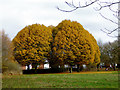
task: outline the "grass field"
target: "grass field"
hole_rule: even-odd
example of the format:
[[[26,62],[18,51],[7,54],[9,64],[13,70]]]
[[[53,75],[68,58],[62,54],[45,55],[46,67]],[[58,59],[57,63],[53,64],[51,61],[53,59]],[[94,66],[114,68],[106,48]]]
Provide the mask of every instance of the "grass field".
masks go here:
[[[18,75],[3,75],[2,80],[3,80],[2,87],[3,88],[118,88],[118,72],[114,71],[108,71],[106,72],[84,72],[68,74],[69,73],[49,74],[40,74]]]

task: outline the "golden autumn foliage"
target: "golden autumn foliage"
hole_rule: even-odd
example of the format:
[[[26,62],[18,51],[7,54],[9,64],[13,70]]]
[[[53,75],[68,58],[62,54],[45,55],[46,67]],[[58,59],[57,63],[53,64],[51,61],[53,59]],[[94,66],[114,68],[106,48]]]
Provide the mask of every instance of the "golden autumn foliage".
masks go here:
[[[32,63],[34,63],[38,64],[44,61],[46,57],[49,62],[51,67],[53,66],[58,67],[59,65],[63,66],[65,64],[73,65],[78,64],[93,64],[98,65],[96,64],[100,63],[100,53],[99,48],[95,39],[88,31],[84,29],[82,25],[75,21],[65,20],[64,20],[55,27],[51,25],[52,26],[47,27],[43,25],[37,24],[35,24],[27,26],[20,31],[13,40],[14,48],[14,54],[15,58],[20,64],[24,65],[28,65]]]
[[[49,52],[51,51],[50,44],[52,40],[52,32],[51,28],[47,27],[43,25],[38,24],[35,24],[27,26],[20,31],[13,40],[14,48],[14,54],[15,58],[20,64],[24,65],[28,65],[32,63],[37,63],[37,64],[41,62],[44,62],[44,59],[49,56]]]
[[[72,21],[72,22],[69,20],[64,20],[55,27],[53,35],[54,35],[54,40],[52,50],[53,50],[54,62],[58,62],[56,64],[60,65],[63,64],[67,64],[71,65],[78,64],[96,64],[100,63],[100,53],[99,48],[95,39],[88,31],[84,29],[82,25],[75,21]]]

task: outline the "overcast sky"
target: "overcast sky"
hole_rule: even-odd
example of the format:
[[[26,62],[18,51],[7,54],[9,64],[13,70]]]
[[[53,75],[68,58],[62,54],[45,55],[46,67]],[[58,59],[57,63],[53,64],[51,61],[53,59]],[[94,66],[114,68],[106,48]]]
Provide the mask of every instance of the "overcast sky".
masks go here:
[[[43,24],[46,26],[52,25],[56,26],[57,25],[63,20],[68,19],[70,20],[79,22],[83,27],[91,33],[95,38],[97,40],[101,39],[104,42],[111,42],[115,40],[116,40],[116,38],[112,38],[108,36],[99,29],[109,28],[107,29],[113,29],[118,26],[102,18],[99,14],[99,12],[94,10],[93,8],[97,7],[96,6],[95,4],[89,7],[83,9],[79,9],[73,12],[68,13],[66,12],[62,12],[56,9],[57,6],[62,9],[70,10],[70,9],[65,3],[64,4],[65,0],[0,0],[0,28],[1,30],[4,29],[11,39],[11,40],[16,36],[18,32],[24,28],[25,26],[30,25],[37,23],[39,24]],[[101,11],[105,16],[115,19],[108,13],[110,13],[108,9],[106,9]],[[66,0],[70,2],[73,0]],[[78,0],[81,1],[83,0]]]

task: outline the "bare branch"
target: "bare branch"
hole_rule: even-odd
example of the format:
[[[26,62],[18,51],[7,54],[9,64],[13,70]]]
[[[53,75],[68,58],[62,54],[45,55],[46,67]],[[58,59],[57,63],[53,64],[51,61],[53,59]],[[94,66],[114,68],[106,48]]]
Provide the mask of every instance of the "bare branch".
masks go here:
[[[96,0],[92,1],[94,0],[89,0],[89,2],[85,2],[84,5],[81,5],[80,1],[78,4],[78,6],[74,4],[74,1],[72,0],[72,2],[69,2],[65,1],[65,3],[72,9],[70,10],[65,10],[58,7],[56,8],[59,10],[65,12],[72,12],[80,8],[83,8],[88,7],[95,3],[99,4],[98,5],[98,7],[94,8],[96,11],[99,11],[103,9],[103,8],[107,8],[112,12],[114,17],[118,19],[119,22],[120,20],[120,18],[118,17],[120,14],[120,10],[118,9],[113,10],[115,9],[111,6],[113,6],[119,4],[120,4],[120,0],[119,1],[115,1],[111,2],[106,0],[105,2],[103,1],[101,2],[100,0]],[[118,28],[115,29],[111,31],[105,28],[105,31],[101,29],[101,31],[102,31],[108,35],[108,36],[113,37],[120,37],[118,36],[111,36],[112,33],[118,30]],[[104,14],[99,13],[103,18],[113,23],[118,25],[118,22],[114,21],[113,20],[108,18],[103,15]]]
[[[103,18],[109,21],[118,25],[118,23],[113,21],[113,20],[110,19],[105,17],[105,16],[100,13],[99,13]]]
[[[111,4],[111,2],[101,2],[99,3]]]
[[[78,8],[73,9],[69,11],[63,10],[58,7],[56,8],[59,10],[65,12],[71,12],[77,10]]]
[[[113,14],[114,17],[118,19],[118,21],[120,21],[120,17],[119,19],[118,14],[117,15]]]
[[[109,33],[101,29],[100,28],[101,31],[107,34],[107,36],[114,38],[120,37],[118,36],[113,36]],[[116,30],[115,29],[115,31],[116,31]],[[112,32],[112,31],[111,30],[111,32]]]
[[[116,10],[116,11],[111,8],[111,5],[109,8],[112,12],[117,13],[118,13],[118,10]]]
[[[73,2],[72,0],[72,3],[69,3],[65,1],[65,2],[69,7],[76,8],[76,7]]]
[[[72,3],[68,3],[66,0],[65,3],[70,7],[74,9],[70,10],[66,10],[60,9],[58,6],[57,9],[64,12],[71,12],[77,10],[79,8],[84,8],[89,6],[93,4],[99,0],[92,1],[90,0],[92,2],[88,4],[86,1],[86,4],[83,6],[81,6],[79,1],[79,6],[75,6],[72,0]]]
[[[101,7],[97,10],[99,11],[103,8],[110,7],[116,4],[119,4],[120,2],[120,1],[116,2],[112,3],[114,2],[110,3],[111,2],[100,2],[96,3]],[[102,7],[102,3],[106,3],[106,5],[103,5]]]
[[[111,34],[119,29],[120,28],[117,28],[111,31],[107,29],[105,28],[108,32],[109,31],[108,34]]]

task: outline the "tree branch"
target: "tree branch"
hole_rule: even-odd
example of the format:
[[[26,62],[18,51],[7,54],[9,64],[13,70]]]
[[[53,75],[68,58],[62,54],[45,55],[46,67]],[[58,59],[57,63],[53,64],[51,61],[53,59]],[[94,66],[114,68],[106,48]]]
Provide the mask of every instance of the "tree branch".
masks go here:
[[[82,6],[80,2],[79,1],[79,5],[77,7],[74,3],[73,0],[72,1],[71,3],[66,1],[64,2],[71,8],[73,9],[69,10],[65,10],[58,7],[56,8],[59,10],[65,12],[72,12],[80,8],[83,8],[88,7],[95,3],[97,3],[99,6],[95,8],[97,9],[93,8],[97,11],[99,11],[104,8],[108,8],[112,13],[113,11],[113,16],[118,19],[119,22],[120,20],[119,16],[120,14],[120,10],[118,9],[114,10],[112,6],[115,5],[120,4],[120,0],[119,1],[115,1],[111,2],[106,0],[106,2],[102,2],[99,0],[93,0],[95,1],[89,0],[91,2],[87,3],[89,2],[84,2],[86,3]],[[101,29],[101,31],[102,31],[108,35],[108,36],[113,37],[115,36],[111,36],[109,35],[118,30],[119,32],[120,27],[117,28],[111,31],[107,29],[104,29],[107,31],[105,31]],[[118,25],[118,22],[116,22],[106,17],[100,13],[99,13],[103,18],[113,23]],[[119,36],[120,35],[116,36],[119,37]]]
[[[111,34],[119,29],[120,27],[117,28],[111,31],[105,28],[105,30],[101,29],[100,30],[105,33],[110,37],[111,37],[115,38],[120,37],[119,35],[117,36],[112,36]],[[106,32],[107,31],[109,32]]]
[[[100,13],[99,13],[103,18],[109,21],[118,25],[118,23],[113,21],[113,20],[110,19],[105,17],[105,16]]]
[[[88,4],[87,5],[87,1],[86,4],[83,6],[81,6],[79,1],[79,6],[75,6],[72,0],[72,3],[70,3],[66,1],[64,2],[70,7],[74,9],[70,10],[66,10],[60,9],[58,6],[57,9],[64,12],[71,12],[77,10],[79,8],[84,8],[89,6],[93,4],[99,0],[92,1],[90,0],[92,2]]]
[[[116,2],[112,3],[114,2],[110,3],[112,2],[100,2],[96,3],[101,7],[97,10],[99,11],[103,8],[110,7],[113,5],[120,3],[120,1]],[[105,3],[107,4],[105,5],[103,5],[103,6],[100,4]]]

